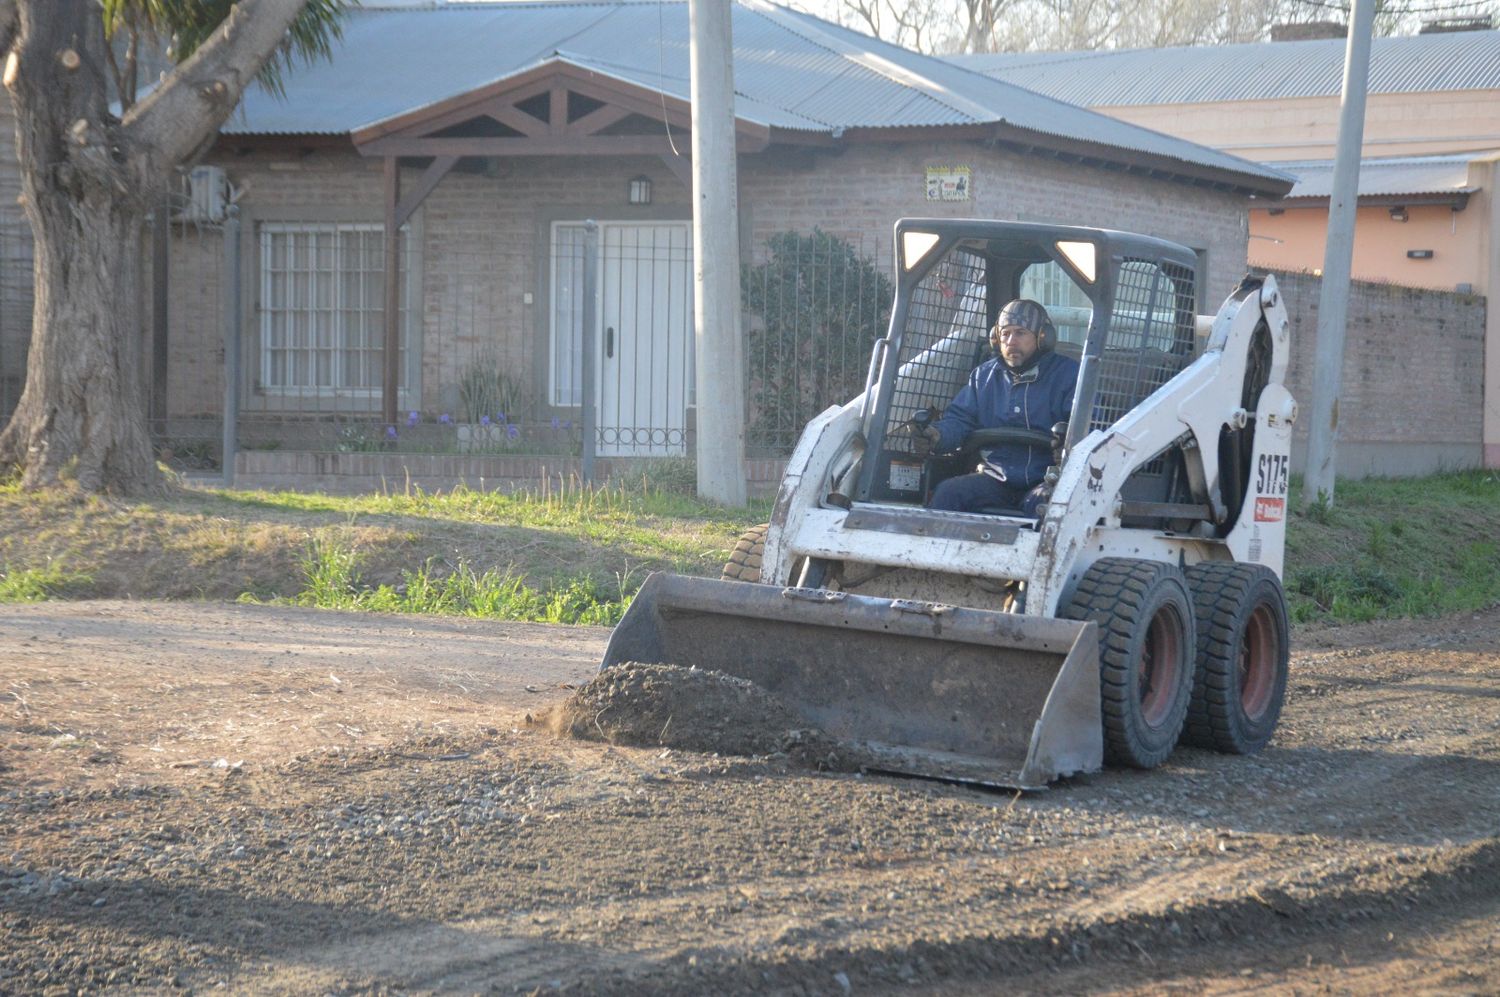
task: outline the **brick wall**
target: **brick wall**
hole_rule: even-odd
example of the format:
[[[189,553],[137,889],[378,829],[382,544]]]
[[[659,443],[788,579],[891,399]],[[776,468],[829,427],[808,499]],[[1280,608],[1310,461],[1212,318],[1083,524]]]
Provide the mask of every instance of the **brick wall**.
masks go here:
[[[903,216],[1001,219],[1114,228],[1168,239],[1207,252],[1208,272],[1202,276],[1206,307],[1212,310],[1244,273],[1247,246],[1246,199],[1220,192],[989,148],[976,143],[946,143],[856,145],[840,154],[790,160],[775,153],[745,158],[740,175],[743,210],[749,217],[749,240],[757,245],[774,232],[790,229],[806,231],[815,225],[839,235],[858,236],[857,243],[880,246],[879,264],[889,272],[893,222]],[[925,169],[934,166],[969,166],[972,172],[972,200],[965,202],[928,202],[925,197]]]
[[[1351,288],[1339,404],[1339,438],[1336,448],[1338,474],[1349,477],[1420,475],[1453,468],[1479,466],[1482,454],[1483,373],[1486,300],[1477,296],[1354,281]],[[1290,389],[1299,402],[1301,413],[1294,440],[1294,464],[1302,467],[1311,413],[1321,279],[1308,274],[1273,271],[1288,307],[1293,346],[1288,375]]]

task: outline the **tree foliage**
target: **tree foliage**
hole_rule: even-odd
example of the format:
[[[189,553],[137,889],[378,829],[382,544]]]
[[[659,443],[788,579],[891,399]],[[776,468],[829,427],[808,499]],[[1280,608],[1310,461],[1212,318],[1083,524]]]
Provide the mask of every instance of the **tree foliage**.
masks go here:
[[[101,0],[105,36],[114,43],[104,49],[117,95],[124,110],[135,104],[141,82],[137,73],[142,45],[155,45],[173,62],[182,62],[192,55],[223,23],[237,0]],[[287,31],[285,37],[258,74],[260,84],[279,96],[284,94],[284,71],[296,61],[330,57],[333,43],[341,37],[341,17],[352,0],[308,0]]]

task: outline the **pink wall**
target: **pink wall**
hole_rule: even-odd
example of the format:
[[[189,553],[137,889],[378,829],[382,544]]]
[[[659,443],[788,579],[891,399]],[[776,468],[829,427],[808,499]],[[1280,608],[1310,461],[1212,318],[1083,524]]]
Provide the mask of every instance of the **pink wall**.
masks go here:
[[[1388,206],[1364,207],[1357,211],[1352,276],[1358,280],[1387,282],[1410,287],[1453,290],[1464,284],[1482,294],[1486,284],[1485,261],[1474,251],[1487,220],[1483,205],[1471,203],[1470,207],[1459,213],[1444,205],[1406,207],[1407,222],[1393,221]],[[1328,211],[1325,206],[1289,209],[1274,215],[1265,209],[1250,211],[1249,259],[1253,265],[1286,270],[1317,271],[1323,268]],[[1412,259],[1406,254],[1411,250],[1432,250],[1431,259]]]

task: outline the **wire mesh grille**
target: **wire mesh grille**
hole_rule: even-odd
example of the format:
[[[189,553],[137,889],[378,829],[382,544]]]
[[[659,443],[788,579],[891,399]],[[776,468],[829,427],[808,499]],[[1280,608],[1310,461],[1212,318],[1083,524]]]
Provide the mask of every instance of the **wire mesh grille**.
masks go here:
[[[1195,311],[1193,274],[1181,266],[1128,258],[1119,269],[1109,338],[1100,358],[1100,373],[1094,401],[1092,428],[1101,429],[1112,424],[1186,367],[1193,360]]]
[[[754,455],[790,453],[807,422],[828,406],[845,404],[863,390],[873,344],[887,329],[894,290],[868,240],[816,230],[811,233],[781,232],[768,238],[742,272],[742,291],[746,314],[747,446]]]
[[[929,407],[944,408],[954,396],[982,356],[987,342],[986,268],[984,258],[976,252],[959,246],[928,273],[913,290],[897,361],[899,365],[892,390],[890,416],[895,423]],[[889,451],[912,452],[912,438],[904,435],[888,436],[885,446]]]

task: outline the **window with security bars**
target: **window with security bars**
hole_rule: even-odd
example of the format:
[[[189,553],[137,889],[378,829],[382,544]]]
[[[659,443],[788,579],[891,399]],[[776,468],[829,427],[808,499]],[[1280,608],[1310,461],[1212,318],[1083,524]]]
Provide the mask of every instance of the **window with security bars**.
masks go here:
[[[1127,258],[1118,271],[1109,338],[1100,359],[1100,372],[1094,402],[1092,428],[1103,428],[1109,426],[1185,368],[1195,357],[1195,289],[1193,272],[1181,266]]]
[[[263,223],[259,228],[260,280],[259,311],[259,387],[273,391],[314,394],[349,392],[377,394],[383,385],[384,318],[384,229],[380,224],[300,223]],[[399,325],[401,350],[398,360],[398,384],[406,386],[407,310],[404,295]],[[406,230],[401,231],[401,279],[407,275]]]
[[[893,426],[930,407],[944,408],[965,382],[969,373],[983,357],[988,343],[985,258],[977,252],[958,246],[933,268],[913,289],[897,362],[899,366],[893,386],[890,419]],[[913,448],[909,435],[888,436],[884,446],[889,450],[910,452]]]

